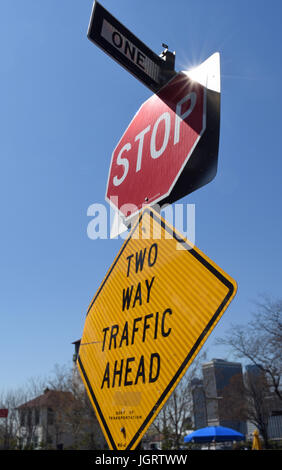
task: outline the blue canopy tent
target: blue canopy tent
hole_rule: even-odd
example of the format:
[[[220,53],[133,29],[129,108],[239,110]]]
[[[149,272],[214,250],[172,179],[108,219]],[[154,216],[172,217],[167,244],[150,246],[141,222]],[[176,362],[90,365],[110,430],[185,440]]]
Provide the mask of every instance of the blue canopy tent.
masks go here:
[[[245,440],[245,436],[242,434],[232,429],[221,426],[211,426],[199,429],[191,433],[184,437],[184,442],[186,443],[190,442],[199,443],[224,442],[231,441],[240,441]]]

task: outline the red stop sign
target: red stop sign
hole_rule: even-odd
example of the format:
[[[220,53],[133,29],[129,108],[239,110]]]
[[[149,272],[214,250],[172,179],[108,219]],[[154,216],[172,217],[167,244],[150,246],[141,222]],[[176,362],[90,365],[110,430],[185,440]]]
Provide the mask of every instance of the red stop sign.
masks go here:
[[[140,108],[126,130],[113,152],[109,173],[106,194],[106,199],[125,217],[129,217],[135,214],[146,204],[152,205],[161,202],[171,202],[201,186],[211,177],[210,165],[208,161],[206,147],[196,154],[196,159],[191,159],[206,129],[207,119],[207,88],[188,78],[186,74],[180,72],[157,94],[148,99]],[[206,167],[209,175],[203,176]],[[185,169],[185,181],[181,177]],[[182,179],[181,188],[177,184]]]

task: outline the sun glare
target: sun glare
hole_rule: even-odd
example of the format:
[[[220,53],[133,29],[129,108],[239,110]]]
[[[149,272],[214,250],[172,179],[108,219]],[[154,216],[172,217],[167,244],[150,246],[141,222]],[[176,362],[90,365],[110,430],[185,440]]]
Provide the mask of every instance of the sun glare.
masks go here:
[[[190,70],[184,72],[191,80],[195,81],[208,88],[215,91],[220,92],[220,56],[218,52],[210,56],[207,60],[195,67]]]

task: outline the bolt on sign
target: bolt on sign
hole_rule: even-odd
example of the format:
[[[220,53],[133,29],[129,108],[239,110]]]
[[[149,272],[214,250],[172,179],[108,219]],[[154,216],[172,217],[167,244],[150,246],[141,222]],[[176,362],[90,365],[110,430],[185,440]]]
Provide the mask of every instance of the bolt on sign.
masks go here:
[[[237,287],[235,281],[196,247],[192,247],[187,240],[152,209],[145,208],[140,214],[128,237],[121,248],[89,307],[79,350],[78,367],[94,409],[110,448],[116,450],[130,450],[136,447],[144,434],[189,367],[196,355],[235,295]]]

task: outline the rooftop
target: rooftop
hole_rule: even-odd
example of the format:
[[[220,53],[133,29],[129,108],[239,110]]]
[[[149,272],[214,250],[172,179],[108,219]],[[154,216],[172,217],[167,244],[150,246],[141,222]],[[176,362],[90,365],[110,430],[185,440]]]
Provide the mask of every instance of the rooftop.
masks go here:
[[[26,402],[19,406],[18,409],[29,408],[36,408],[41,407],[39,408],[47,407],[54,408],[59,407],[66,404],[74,401],[74,398],[71,392],[62,391],[56,390],[51,390],[46,388],[43,394],[33,399]]]

